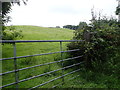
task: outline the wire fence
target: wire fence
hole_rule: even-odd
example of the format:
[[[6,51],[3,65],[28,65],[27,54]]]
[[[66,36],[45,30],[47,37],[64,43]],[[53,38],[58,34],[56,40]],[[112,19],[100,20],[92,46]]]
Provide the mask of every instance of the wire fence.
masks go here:
[[[63,53],[69,52],[73,52],[80,51],[80,49],[76,49],[72,50],[63,51],[62,43],[65,42],[84,42],[84,40],[33,40],[29,41],[25,40],[27,41],[23,40],[25,41],[21,40],[4,40],[0,42],[1,43],[9,43],[13,44],[14,57],[6,58],[4,58],[0,59],[0,61],[12,60],[13,58],[14,62],[14,70],[5,72],[4,73],[0,73],[0,76],[3,76],[10,73],[15,73],[15,82],[1,86],[0,88],[3,88],[13,85],[17,86],[16,87],[17,90],[19,87],[19,83],[30,80],[36,78],[47,75],[48,74],[49,74],[62,70],[62,75],[60,76],[45,82],[31,88],[29,90],[40,87],[56,80],[61,78],[62,79],[62,83],[64,83],[64,77],[70,74],[80,71],[80,69],[74,70],[65,74],[64,75],[64,70],[70,68],[75,67],[73,66],[77,66],[85,62],[76,63],[68,66],[65,66],[64,68],[63,64],[64,61],[68,61],[76,59],[83,57],[81,56],[74,57],[63,59]],[[32,43],[36,42],[40,43],[41,42],[59,42],[60,46],[60,51],[56,52],[47,53],[39,54],[32,55],[22,56],[17,57],[16,54],[16,43],[28,43],[28,42]],[[56,61],[42,64],[32,66],[24,68],[22,68],[18,69],[18,67],[17,60],[21,58],[31,57],[40,56],[46,55],[57,54],[55,53],[60,53],[61,57],[61,60]],[[55,63],[61,63],[61,64],[63,67],[58,69],[47,72],[31,77],[20,80],[19,79],[19,72],[25,70],[37,67],[44,66],[52,64],[54,64]],[[60,83],[58,85],[54,85],[53,88],[59,85]]]

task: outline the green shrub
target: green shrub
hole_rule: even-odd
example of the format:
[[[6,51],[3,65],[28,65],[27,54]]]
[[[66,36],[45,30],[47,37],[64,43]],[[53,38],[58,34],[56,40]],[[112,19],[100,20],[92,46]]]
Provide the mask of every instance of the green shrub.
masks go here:
[[[64,62],[70,65],[71,63],[73,64],[77,62],[86,61],[85,66],[81,67],[77,67],[77,68],[81,68],[80,76],[82,76],[79,78],[84,78],[86,87],[91,86],[89,87],[111,88],[120,88],[120,68],[119,70],[120,66],[120,23],[114,20],[110,19],[111,20],[105,19],[104,18],[100,20],[102,21],[98,21],[98,20],[93,23],[90,23],[93,25],[85,27],[81,30],[77,30],[75,31],[75,35],[73,39],[80,40],[85,40],[85,42],[75,42],[69,43],[67,46],[69,51],[70,50],[79,48],[80,50],[81,51],[73,52],[69,52],[70,56],[74,57],[83,55],[83,57],[79,59],[74,60],[70,62]],[[90,39],[88,42],[84,37],[84,32],[91,33],[92,35],[90,38]],[[93,84],[93,86],[90,85]],[[99,22],[99,25],[98,23]]]
[[[3,35],[2,40],[15,40],[17,38],[22,38],[23,36],[21,33],[22,31],[15,30],[15,27],[13,26],[10,26],[6,27],[7,28],[3,31]]]
[[[77,62],[86,61],[86,66],[89,68],[95,68],[97,64],[98,65],[105,63],[107,61],[116,54],[117,46],[119,46],[120,44],[120,29],[118,25],[119,24],[116,20],[112,19],[108,19],[104,18],[100,20],[95,20],[95,21],[91,23],[91,26],[87,26],[82,29],[84,30],[77,30],[75,31],[75,35],[73,39],[80,40],[84,40],[82,39],[86,40],[86,38],[84,38],[84,33],[86,32],[91,34],[91,36],[89,41],[81,42],[73,42],[67,45],[68,49],[68,50],[75,49],[79,48],[80,50],[81,51],[75,52],[71,52],[70,55],[74,57],[77,56],[83,55],[83,57],[79,59],[73,61],[72,63],[76,63],[77,60]]]
[[[37,60],[35,57],[28,57],[20,60],[20,64],[25,65],[31,65],[36,64]]]

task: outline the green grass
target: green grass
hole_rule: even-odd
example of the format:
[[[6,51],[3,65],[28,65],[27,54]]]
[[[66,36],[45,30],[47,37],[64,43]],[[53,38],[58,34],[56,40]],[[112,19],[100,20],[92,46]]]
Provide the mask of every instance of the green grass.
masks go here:
[[[100,64],[101,65],[96,65],[94,69],[87,69],[83,67],[82,69],[81,67],[81,72],[78,72],[79,77],[78,77],[73,80],[69,81],[69,83],[66,83],[60,87],[63,88],[68,88],[66,87],[75,88],[102,88],[115,89],[119,89],[120,87],[120,47],[117,47],[117,50],[115,55],[110,57],[111,58],[108,58],[107,62],[102,63],[102,65]],[[75,77],[75,74],[74,75]]]
[[[81,67],[81,71],[67,76],[63,79],[65,79],[65,83],[58,86],[58,88],[120,88],[120,62],[120,49],[118,46],[118,52],[116,52],[116,55],[111,58],[105,63],[101,66],[96,66],[96,70],[98,71],[87,70],[83,67]],[[19,38],[15,40],[68,40],[72,39],[73,35],[73,30],[57,28],[49,28],[34,26],[15,26],[17,30],[22,30],[22,33],[24,37],[21,39]],[[44,43],[42,42],[38,43],[18,43],[16,44],[17,48],[17,56],[21,56],[37,54],[53,52],[60,51],[60,43],[56,42],[46,42]],[[52,55],[48,55],[40,56],[25,58],[17,59],[18,69],[32,66],[46,63],[56,61],[56,60],[60,60],[60,54],[54,54]],[[61,63],[56,63],[50,65],[38,67],[26,70],[20,71],[19,74],[19,80],[20,80],[38,75],[44,73],[61,68]],[[20,83],[19,84],[19,88],[30,88],[50,80],[60,76],[61,74],[62,76],[62,71],[58,71],[38,78],[33,79]],[[10,44],[6,44],[2,46],[2,54],[3,58],[13,57],[13,46]],[[7,60],[2,62],[2,72],[6,72],[12,70],[14,70],[14,61],[12,60]],[[2,77],[3,79],[3,85],[11,83],[15,81],[15,77],[14,79],[15,74],[13,73],[9,74],[7,74]],[[55,85],[61,83],[62,79],[59,79],[52,82],[41,87],[42,88],[50,88]],[[72,71],[73,70],[75,70],[75,68],[71,69],[64,70],[64,74],[65,74]],[[63,50],[66,50],[66,47],[67,43],[63,43]],[[79,76],[69,81],[67,81],[77,75],[79,75]],[[13,88],[16,86],[14,85],[10,86],[7,88]],[[66,54],[64,54],[64,59],[66,56]]]
[[[17,30],[22,30],[23,37],[22,39],[18,38],[17,40],[68,40],[72,39],[73,33],[73,31],[68,29],[54,28],[36,27],[38,26],[15,26]],[[46,52],[57,51],[59,50],[59,42],[57,43],[45,42],[47,43],[21,43],[17,44],[17,56],[33,54],[44,53]],[[12,45],[4,45],[3,48],[3,58],[6,57],[12,57],[13,55],[14,54],[10,52],[14,49],[13,48]],[[64,47],[67,44],[63,44]],[[5,51],[4,49],[5,46]],[[7,54],[8,53],[10,54]]]
[[[23,37],[22,39],[18,38],[15,40],[68,40],[72,39],[73,34],[73,30],[57,28],[49,28],[34,26],[15,26],[16,30],[21,30],[23,35]],[[37,54],[47,53],[60,51],[60,43],[58,42],[41,42],[39,43],[18,43],[16,44],[17,50],[17,56],[21,56]],[[55,61],[59,59],[60,59],[60,54],[54,54],[52,55],[48,55],[40,56],[25,58],[17,59],[17,61],[18,69],[32,66],[41,64]],[[60,64],[55,63],[50,65],[38,67],[26,70],[20,71],[19,74],[19,80],[20,80],[31,77],[47,72],[61,68]],[[61,75],[62,75],[62,71],[57,71],[57,72],[44,76],[27,81],[23,82],[19,84],[20,88],[29,88],[37,85],[44,82],[52,79]],[[13,45],[11,44],[4,44],[2,47],[2,57],[4,58],[13,57]],[[2,72],[6,72],[9,71],[14,70],[14,61],[12,60],[7,60],[2,62]],[[7,74],[3,76],[3,85],[11,83],[15,81],[14,76],[16,74],[12,73],[11,74]],[[47,86],[42,86],[45,87],[49,87],[57,83],[61,82],[61,79],[59,79]],[[63,43],[63,50],[67,49],[66,48],[67,43]],[[16,87],[13,85],[9,87]]]
[[[18,30],[22,30],[24,36],[25,37],[21,39],[24,40],[68,40],[72,39],[73,34],[73,30],[66,29],[60,28],[48,28],[44,27],[30,26],[16,26],[17,31]]]

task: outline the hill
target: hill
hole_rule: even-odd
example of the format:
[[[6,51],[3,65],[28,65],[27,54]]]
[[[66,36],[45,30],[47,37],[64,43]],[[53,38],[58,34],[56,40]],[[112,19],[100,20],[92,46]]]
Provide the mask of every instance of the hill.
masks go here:
[[[21,30],[23,35],[23,38],[21,39],[19,38],[15,40],[68,40],[72,39],[73,33],[73,31],[68,29],[56,28],[49,28],[34,26],[15,26],[16,30]],[[61,51],[60,50],[60,43],[58,42],[38,42],[36,43],[16,43],[16,55],[18,56],[22,56],[38,54],[53,52]],[[24,68],[36,65],[45,64],[43,63],[53,62],[57,60],[61,60],[61,54],[59,53],[56,54],[39,56],[24,58],[17,59],[17,63],[18,69],[23,68]],[[20,80],[31,77],[47,72],[61,68],[62,67],[58,64],[56,62],[55,64],[49,65],[44,66],[30,69],[21,71],[19,73],[19,80]],[[60,75],[61,75],[61,71],[57,71],[56,73],[50,74],[45,76],[30,80],[26,82],[20,83],[20,88],[28,88],[32,87],[49,80],[54,78]],[[2,57],[4,58],[13,57],[13,48],[12,44],[4,44],[2,47]],[[3,74],[5,72],[14,70],[13,60],[7,60],[2,62],[2,70]],[[3,78],[2,83],[3,81],[3,85],[8,84],[14,82],[14,73],[12,73],[8,75],[4,75]],[[60,78],[59,80],[57,80],[53,83],[49,84],[49,86],[43,86],[46,87],[51,87],[57,83],[62,81],[61,80]],[[65,42],[66,43],[62,43],[63,49],[64,51],[66,48],[67,43]],[[13,89],[14,85],[9,87],[8,88],[12,87]],[[65,53],[63,56],[65,57]]]
[[[17,38],[16,40],[68,40],[72,39],[73,34],[73,30],[66,29],[60,28],[50,28],[35,26],[15,26],[16,30],[18,30],[22,31],[23,38],[19,39],[21,38]],[[18,43],[17,46],[17,54],[18,56],[32,54],[43,53],[43,52],[45,53],[54,51],[59,50],[59,44],[57,43],[49,43],[45,42],[47,43]],[[4,50],[3,55],[4,58],[8,57],[12,57],[13,55],[14,54],[9,52],[13,50],[12,49],[11,46],[12,45],[7,44],[9,45],[4,45],[3,50]],[[30,49],[32,49],[32,52],[30,52]],[[7,54],[8,51],[9,53],[10,54]],[[65,44],[66,43],[62,44],[65,45]],[[7,47],[7,51],[6,49]]]
[[[60,28],[49,28],[45,27],[33,26],[16,26],[14,27],[18,30],[21,30],[23,35],[25,36],[21,39],[24,40],[68,40],[72,39],[73,34],[73,30]]]
[[[111,58],[111,60],[109,60],[113,62],[105,63],[101,66],[103,67],[107,65],[107,67],[103,70],[105,73],[91,71],[87,70],[83,67],[83,69],[81,66],[81,71],[67,76],[64,78],[65,84],[57,87],[62,88],[120,88],[120,81],[119,76],[120,68],[119,70],[120,63],[119,65],[120,57],[120,48],[118,48],[118,53],[116,53],[115,57]],[[17,30],[21,30],[24,37],[21,39],[18,38],[17,40],[68,40],[72,39],[73,33],[73,31],[68,29],[54,28],[49,28],[34,26],[15,26]],[[37,54],[53,52],[60,51],[60,43],[58,42],[41,42],[39,43],[18,43],[16,44],[17,50],[17,56],[21,56]],[[59,54],[51,54],[53,55],[48,55],[38,56],[26,58],[17,59],[17,63],[18,69],[29,67],[36,65],[44,64],[49,62],[53,62],[57,60],[61,60],[61,55]],[[62,68],[61,67],[61,63],[53,63],[55,64],[45,65],[46,66],[37,67],[25,70],[19,71],[19,80],[21,80],[45,73],[51,71]],[[44,76],[33,79],[20,83],[19,84],[19,88],[30,88],[60,76],[61,74],[62,76],[62,71],[58,71]],[[9,57],[13,57],[13,46],[10,44],[4,44],[2,47],[2,57],[5,58]],[[5,72],[14,70],[14,64],[13,66],[14,60],[6,60],[2,62],[2,70],[3,74]],[[5,85],[11,83],[15,81],[14,73],[9,73],[11,74],[4,75],[2,78],[2,84]],[[41,87],[42,88],[50,88],[55,85],[62,82],[61,81],[64,79],[58,79],[53,82]],[[69,72],[73,70],[74,69],[66,69],[68,70],[64,70],[64,74]],[[63,47],[63,50],[67,49],[66,48],[67,43],[62,43]],[[7,88],[12,88],[16,86],[14,85],[10,86]],[[66,57],[66,53],[63,53],[63,57]],[[76,77],[76,76],[78,77],[73,79],[73,77]],[[100,67],[98,66],[98,68],[102,68]],[[111,63],[114,62],[113,64]]]

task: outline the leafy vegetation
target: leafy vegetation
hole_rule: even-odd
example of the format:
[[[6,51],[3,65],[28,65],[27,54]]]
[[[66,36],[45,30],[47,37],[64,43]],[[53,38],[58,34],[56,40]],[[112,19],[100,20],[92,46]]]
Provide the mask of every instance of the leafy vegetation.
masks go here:
[[[69,25],[64,26],[64,28],[69,28],[69,29],[53,28],[47,28],[32,26],[24,26],[6,27],[8,28],[3,27],[3,39],[12,40],[16,39],[17,40],[54,40],[59,40],[57,39],[63,40],[67,40],[71,39],[73,31],[69,30],[70,29],[72,29],[76,30],[73,39],[81,40],[85,39],[86,41],[85,42],[69,43],[64,43],[63,46],[63,50],[66,50],[66,44],[69,50],[78,48],[81,50],[78,52],[70,53],[66,55],[65,53],[63,57],[73,57],[83,55],[83,57],[79,59],[74,60],[70,62],[66,62],[65,61],[64,66],[80,62],[85,61],[85,66],[80,66],[80,67],[82,71],[76,73],[64,78],[65,82],[69,79],[77,75],[80,76],[70,82],[69,83],[63,83],[65,84],[57,87],[62,88],[69,88],[67,87],[74,88],[120,88],[120,68],[120,45],[120,23],[113,19],[114,18],[108,19],[106,17],[97,19],[93,16],[93,19],[91,20],[91,24],[88,25],[84,22],[80,22],[79,26]],[[52,52],[59,51],[59,43],[18,43],[17,46],[17,56],[34,55],[32,54],[47,53]],[[55,61],[59,59],[60,59],[60,54],[53,54],[55,55],[41,56],[31,57],[27,58],[17,59],[17,61],[18,69],[46,63]],[[46,66],[38,67],[26,70],[20,71],[19,74],[19,80],[20,80],[31,77],[54,70],[61,68],[61,63],[59,64],[54,64]],[[30,88],[39,84],[45,82],[61,75],[62,75],[62,71],[57,71],[57,72],[43,76],[44,77],[37,78],[27,81],[23,82],[19,84],[19,88]],[[12,57],[13,55],[13,49],[12,44],[5,44],[2,46],[3,52],[3,58]],[[2,23],[8,22],[10,18],[6,15],[10,12],[12,3],[3,3],[3,14],[2,18],[3,22]],[[14,70],[13,60],[7,61],[7,60],[2,62],[3,66],[3,71],[1,72],[6,72],[12,70]],[[11,83],[15,81],[14,74],[15,73],[11,73],[3,76],[3,85]],[[50,88],[55,85],[61,82],[63,80],[59,79],[51,83],[41,87],[44,88]],[[74,69],[79,67],[75,67],[76,68],[64,70],[64,74]],[[120,9],[119,11],[119,7],[117,7],[116,13],[118,16]],[[15,87],[14,85],[9,87],[7,88],[11,88]]]
[[[73,43],[68,44],[68,48],[69,50],[78,48],[81,50],[78,52],[74,53],[70,53],[71,56],[78,56],[83,55],[82,61],[86,61],[85,67],[83,69],[84,73],[81,73],[84,75],[81,75],[84,79],[93,85],[89,87],[98,87],[100,86],[102,88],[119,88],[119,83],[120,85],[118,78],[119,80],[119,74],[118,76],[119,70],[118,72],[117,68],[120,68],[119,66],[120,58],[119,60],[120,52],[120,33],[120,29],[119,25],[120,23],[115,20],[116,19],[111,18],[109,19],[105,17],[101,18],[101,19],[99,18],[98,20],[94,18],[94,20],[92,20],[91,24],[86,26],[81,29],[76,30],[75,33],[74,38],[72,39],[83,40],[84,38],[85,42],[83,43],[77,43],[71,42]],[[81,62],[81,59],[80,59],[75,61],[80,62]],[[73,61],[72,63],[77,63]],[[103,87],[101,86],[102,84],[103,86]],[[93,84],[91,83],[95,83]]]
[[[73,30],[77,30],[78,28],[78,24],[77,26],[73,25],[67,25],[63,26],[63,28],[72,29]]]
[[[120,58],[119,60],[120,56],[120,47],[118,47],[115,55],[113,56],[115,57],[110,58],[109,61],[106,62],[101,64],[93,64],[96,65],[94,69],[87,69],[83,66],[81,69],[81,72],[79,72],[76,74],[73,75],[76,76],[74,75],[79,75],[78,77],[73,80],[69,81],[69,83],[65,83],[62,87],[61,85],[61,88],[68,88],[66,87],[75,88],[103,88],[116,89],[118,88],[119,90],[120,86],[120,74],[119,76],[120,68],[119,70],[120,66]]]
[[[120,7],[118,7],[120,6],[116,7],[116,15],[119,15],[120,11]]]
[[[19,39],[23,37],[22,33],[21,35],[22,31],[20,30],[16,30],[14,26],[10,26],[6,27],[7,28],[3,31],[3,35],[2,40],[15,40],[16,38],[20,38]]]
[[[120,88],[119,85],[119,67],[120,49],[117,42],[114,42],[117,44],[113,44],[115,48],[114,54],[113,51],[114,49],[110,47],[110,50],[112,50],[112,52],[108,51],[106,52],[109,56],[106,57],[105,62],[101,62],[101,61],[96,62],[96,57],[95,60],[91,63],[94,68],[88,69],[87,70],[84,66],[82,67],[80,72],[70,75],[69,75],[63,79],[65,79],[65,83],[58,86],[58,88],[69,88],[67,87],[74,88]],[[67,40],[71,39],[73,35],[73,31],[68,29],[54,28],[48,28],[33,26],[14,26],[17,30],[21,30],[24,37],[18,40],[56,40]],[[32,54],[45,53],[59,51],[59,43],[18,43],[17,46],[17,56],[34,55]],[[29,67],[32,66],[55,61],[59,59],[60,59],[60,54],[55,54],[53,55],[44,56],[30,57],[32,58],[17,59],[18,67],[19,68]],[[54,64],[46,66],[38,67],[32,69],[24,70],[19,72],[19,80],[25,79],[26,78],[33,77],[33,76],[47,72],[61,68],[61,63],[57,64]],[[19,84],[20,88],[30,88],[44,82],[52,79],[61,75],[62,75],[62,71],[57,71],[59,72],[52,73],[45,76],[26,81]],[[74,45],[69,49],[75,49],[80,47],[81,51],[76,53],[71,53],[72,56],[67,56],[69,55],[64,54],[64,57],[72,57],[78,55],[83,55],[83,52],[88,53],[92,50],[96,48],[96,47],[93,48],[92,44],[87,42],[83,43],[71,43],[68,45]],[[104,38],[100,37],[104,35],[107,36],[112,34],[114,37],[114,35],[111,28],[111,33],[106,34],[106,33],[99,31],[98,31],[100,35],[99,35],[95,33],[96,37],[92,37],[92,40],[96,41],[97,40],[98,41],[97,45],[100,45],[100,49],[104,50],[101,46],[104,43],[101,41],[106,40],[107,42],[110,38]],[[13,55],[13,48],[11,44],[4,44],[2,50],[3,48],[3,58],[10,57],[14,56]],[[3,72],[14,70],[13,61],[14,60],[3,61]],[[3,78],[3,85],[11,83],[15,81],[14,77],[14,73],[10,73],[12,74],[4,75]],[[55,85],[59,83],[61,83],[62,79],[59,79],[51,83],[41,87],[42,88],[50,88]],[[77,39],[82,39],[83,31],[85,30],[79,30],[75,32],[76,38]],[[75,60],[72,61],[74,62],[70,62],[71,64],[75,63],[80,62],[87,59],[82,58]],[[80,75],[78,77],[68,83],[68,79],[78,75]],[[77,67],[72,69],[68,69],[64,71],[64,74],[73,70],[77,68]],[[63,43],[63,48],[65,51],[67,43]],[[93,53],[91,53],[89,57],[94,58]],[[103,39],[103,40],[97,39],[97,35],[100,36],[98,37]],[[65,62],[64,65],[69,65],[69,62]],[[14,86],[7,87],[9,88],[13,88],[16,86],[12,85]],[[108,47],[110,45],[104,44]],[[112,53],[110,57],[109,52]],[[99,51],[99,49],[98,48],[96,52]],[[113,41],[116,40],[115,37]],[[98,52],[99,54],[103,52],[101,52]],[[115,31],[115,35],[116,37],[116,33]],[[117,29],[116,29],[116,30],[120,31]],[[98,60],[100,60],[99,57]],[[112,24],[115,25],[117,24]],[[62,34],[57,34],[60,33]],[[84,51],[87,50],[86,52]]]
[[[64,25],[63,28],[65,28],[75,30],[83,28],[83,27],[88,25],[87,24],[86,22],[80,22],[79,25]]]
[[[2,23],[2,33],[0,33],[0,37],[2,37],[1,39],[5,40],[5,39],[8,39],[8,40],[14,40],[15,38],[14,36],[16,35],[16,32],[15,29],[12,30],[12,33],[10,29],[9,31],[3,31],[6,30],[6,28],[8,29],[5,25],[6,24],[11,21],[11,17],[8,15],[11,12],[12,9],[11,7],[12,7],[12,5],[16,4],[14,2],[2,2],[2,22],[1,23]],[[21,2],[23,2],[25,5],[28,0],[23,0],[21,1],[21,0],[19,0],[19,2],[17,2],[18,5],[20,5]],[[15,35],[12,34],[15,34]],[[1,11],[0,11],[1,12]],[[12,29],[12,28],[11,29]],[[7,32],[8,32],[8,33]],[[18,33],[18,32],[17,33]],[[13,36],[12,35],[13,35]]]

